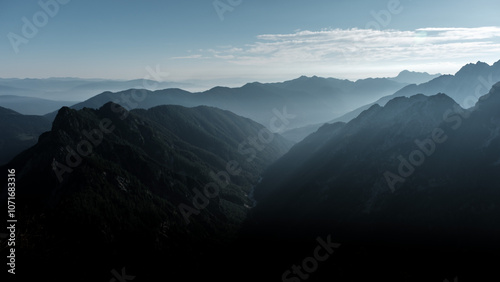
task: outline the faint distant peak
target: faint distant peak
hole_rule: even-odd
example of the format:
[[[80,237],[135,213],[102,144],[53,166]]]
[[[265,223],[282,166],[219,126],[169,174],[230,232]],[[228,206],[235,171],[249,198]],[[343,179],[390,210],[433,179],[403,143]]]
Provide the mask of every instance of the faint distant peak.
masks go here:
[[[304,75],[303,75],[296,79],[297,80],[301,81],[299,80],[306,81],[313,80],[324,79],[324,78],[316,76],[317,75],[309,76],[311,77]]]
[[[255,81],[257,82],[251,82],[247,83],[240,88],[246,88],[259,87],[263,86],[263,84],[259,82]]]
[[[395,78],[391,78],[391,80],[402,83],[413,84],[419,84],[427,82],[431,80],[440,76],[442,75],[440,74],[430,74],[426,72],[418,72],[406,70],[402,70]]]

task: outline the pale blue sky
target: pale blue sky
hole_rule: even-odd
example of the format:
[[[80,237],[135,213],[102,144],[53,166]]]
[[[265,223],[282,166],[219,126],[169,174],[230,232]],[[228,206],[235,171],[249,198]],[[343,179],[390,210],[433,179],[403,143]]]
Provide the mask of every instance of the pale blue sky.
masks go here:
[[[148,74],[145,67],[158,68],[170,74],[165,80],[206,79],[223,79],[227,81],[276,81],[290,79],[303,75],[314,75],[355,79],[371,76],[384,76],[395,75],[402,69],[447,73],[455,72],[463,64],[480,60],[492,63],[500,59],[500,0],[465,1],[411,0],[351,0],[347,1],[317,0],[218,0],[219,6],[227,5],[231,10],[217,13],[213,0],[145,0],[85,0],[40,0],[44,3],[58,3],[58,10],[51,16],[46,13],[37,1],[0,0],[0,77],[73,77],[127,79],[142,78]],[[23,34],[23,17],[36,26],[34,21],[38,21],[37,31],[32,34]]]

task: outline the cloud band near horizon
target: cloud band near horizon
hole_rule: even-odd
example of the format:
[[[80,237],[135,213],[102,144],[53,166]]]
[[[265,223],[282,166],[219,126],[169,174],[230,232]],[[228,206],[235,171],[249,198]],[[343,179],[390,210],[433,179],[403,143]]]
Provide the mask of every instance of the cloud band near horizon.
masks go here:
[[[459,66],[464,62],[483,60],[487,62],[498,61],[500,52],[500,27],[494,26],[472,28],[454,27],[443,28],[437,27],[420,28],[412,31],[359,29],[325,29],[317,31],[301,30],[286,34],[266,34],[258,35],[255,41],[242,46],[224,46],[206,50],[199,50],[198,54],[187,56],[182,59],[216,61],[233,67],[238,66],[243,68],[266,67],[266,71],[288,68],[300,68],[310,70],[316,68],[318,73],[330,69],[334,71],[334,66],[341,67],[359,68],[365,66],[373,70],[375,62],[387,66],[405,65],[417,71],[425,66],[432,66],[428,71],[439,66]]]

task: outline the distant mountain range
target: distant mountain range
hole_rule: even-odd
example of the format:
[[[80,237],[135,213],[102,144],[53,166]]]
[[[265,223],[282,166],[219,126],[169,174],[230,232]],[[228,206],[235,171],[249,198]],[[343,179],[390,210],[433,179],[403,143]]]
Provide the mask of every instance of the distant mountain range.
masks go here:
[[[345,114],[330,121],[328,123],[343,122],[347,122],[353,119],[373,105],[377,104],[382,106],[394,98],[399,97],[408,97],[415,94],[434,95],[438,93],[445,93],[452,98],[464,108],[470,108],[477,102],[478,98],[494,85],[496,82],[500,81],[500,61],[498,61],[491,66],[482,62],[478,62],[475,64],[468,64],[463,67],[454,75],[442,75],[425,83],[408,85],[391,95],[385,96],[372,103],[367,104]],[[323,123],[318,123],[288,130],[287,132],[283,132],[283,136],[294,141],[299,141],[315,131],[323,125]],[[399,75],[404,77],[404,71]]]
[[[389,93],[393,93],[406,85],[386,79],[373,79],[359,80],[355,82],[330,78],[308,77],[301,77],[297,79],[280,83],[249,83],[239,88],[216,87],[202,93],[193,93],[179,89],[168,89],[153,91],[149,91],[134,89],[118,92],[105,92],[75,105],[70,108],[81,109],[85,107],[97,108],[110,101],[120,104],[127,108],[148,108],[160,105],[171,104],[192,107],[202,105],[207,105],[231,111],[239,115],[250,118],[270,128],[277,110],[295,116],[282,126],[279,122],[275,122],[275,127],[282,128],[292,128],[326,120],[344,113],[346,109],[353,108],[369,101],[373,101]],[[46,117],[51,118],[56,114],[52,113]]]
[[[6,95],[0,95],[0,105],[3,107],[8,108],[25,115],[44,115],[48,113],[56,111],[65,106],[70,106],[74,104],[74,102],[68,101],[58,101],[24,96]]]
[[[431,80],[440,76],[442,75],[440,74],[434,74],[432,75],[426,72],[416,72],[405,70],[401,72],[400,72],[397,77],[393,78],[388,78],[390,79],[397,82],[411,84],[419,84],[427,82]]]
[[[193,89],[202,88],[208,82],[192,80],[194,81],[178,82],[162,81],[158,80],[166,77],[156,77],[160,74],[147,74],[153,78],[149,79],[122,80],[100,79],[87,79],[67,77],[60,77],[40,79],[32,78],[18,79],[20,78],[0,78],[0,95],[11,95],[32,97],[36,98],[60,101],[82,101],[103,92],[108,91],[115,92],[135,88],[146,88],[151,90],[171,88]],[[411,72],[404,70],[395,78],[386,78],[404,84],[419,83],[426,79],[429,80],[434,77],[426,73]],[[154,87],[154,89],[149,88],[149,86]],[[200,90],[190,90],[194,92]]]
[[[149,79],[123,80],[92,79],[72,78],[58,78],[36,79],[28,78],[24,79],[10,78],[0,78],[0,95],[7,95],[24,96],[36,98],[60,101],[70,101],[77,102],[82,101],[99,93],[107,91],[120,91],[132,88],[148,88],[148,86],[153,86],[157,89],[180,87],[193,87],[194,85],[187,83],[160,81],[156,81]]]
[[[413,84],[405,87],[393,94],[379,99],[374,103],[368,104],[342,116],[333,120],[332,122],[341,121],[348,121],[355,117],[360,113],[374,104],[385,105],[387,102],[396,97],[406,96],[407,97],[415,94],[434,95],[438,93],[445,93],[453,99],[464,108],[470,108],[477,102],[478,98],[494,85],[496,82],[500,81],[500,61],[498,61],[491,66],[482,62],[478,62],[475,64],[468,64],[463,67],[454,75],[443,75],[428,82],[417,85]]]
[[[118,103],[129,109],[138,108],[149,108],[161,105],[182,105],[188,107],[207,105],[229,110],[243,116],[248,117],[270,128],[280,132],[303,125],[325,121],[344,112],[346,108],[352,108],[398,90],[408,84],[392,81],[398,78],[369,79],[359,80],[355,82],[330,78],[304,77],[280,83],[250,83],[238,88],[217,87],[201,93],[193,93],[175,88],[153,91],[147,91],[132,89],[115,93],[108,91],[77,104],[67,101],[56,101],[25,96],[7,95],[0,95],[0,105],[26,115],[44,115],[47,120],[52,121],[61,107],[70,105],[74,109],[92,108],[96,109],[111,101]],[[32,89],[46,93],[58,94],[71,93],[88,93],[102,89],[119,89],[141,85],[144,81],[139,80],[129,81],[87,80],[71,78],[54,78],[50,79],[0,79],[0,93],[8,93],[34,95]],[[6,138],[0,159],[0,165],[35,143],[25,142],[10,145],[18,139],[10,134],[15,132],[5,132]],[[298,137],[286,136],[292,140],[299,140],[315,130],[307,130]],[[36,131],[39,135],[50,128],[46,123]],[[425,74],[411,72],[404,76],[418,78]],[[32,125],[27,125],[26,134],[33,134]],[[17,127],[16,136],[23,130],[20,122]],[[291,118],[285,120],[277,119],[277,112],[279,117],[284,115]],[[159,87],[173,84],[167,82],[158,84]],[[11,148],[7,152],[3,153],[4,148]]]
[[[268,126],[271,113],[275,107],[280,108],[287,107],[293,111],[298,118],[287,125],[289,129],[308,124],[322,122],[345,113],[347,109],[353,108],[392,93],[410,83],[432,78],[433,76],[426,73],[403,71],[395,78],[372,79],[359,80],[355,82],[330,78],[304,77],[281,83],[270,83],[264,84],[256,83],[248,84],[240,88],[216,87],[202,93],[193,93],[176,89],[169,89],[160,91],[162,97],[157,98],[152,101],[141,101],[137,107],[149,107],[166,104],[174,104],[188,106],[208,105],[230,110],[241,115],[248,117]],[[114,95],[109,93],[120,91],[121,96],[126,89],[142,89],[148,86],[153,86],[157,89],[193,87],[189,83],[158,82],[150,80],[134,80],[126,81],[95,79],[63,78],[33,79],[10,79],[0,78],[0,106],[11,109],[26,115],[48,115],[48,119],[53,119],[58,109],[64,106],[71,106],[76,109],[87,107],[97,108],[110,101],[123,102]],[[86,98],[101,92],[105,92],[98,97]],[[74,104],[79,100],[85,100],[85,102]],[[225,99],[229,95],[234,99]],[[309,111],[312,106],[315,110]]]

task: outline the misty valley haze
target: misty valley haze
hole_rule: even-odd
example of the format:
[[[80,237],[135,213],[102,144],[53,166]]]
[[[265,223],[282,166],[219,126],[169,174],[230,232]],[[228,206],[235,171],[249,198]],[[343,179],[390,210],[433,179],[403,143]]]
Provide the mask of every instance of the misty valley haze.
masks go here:
[[[498,24],[498,0],[456,1],[405,0],[311,1],[215,0],[169,1],[77,1],[57,0],[21,1],[5,0],[0,3],[0,103],[0,168],[2,180],[0,200],[4,226],[0,232],[0,255],[7,281],[277,281],[288,282],[319,281],[458,282],[497,281],[500,257],[500,28]]]
[[[92,263],[83,276],[89,279],[107,273],[110,260],[131,266],[126,270],[150,280],[160,274],[161,265],[168,263],[173,274],[194,278],[193,268],[208,274],[218,264],[230,268],[218,277],[231,278],[234,273],[244,273],[249,280],[271,275],[283,281],[336,279],[358,281],[370,278],[372,274],[355,272],[355,268],[362,267],[375,274],[385,264],[395,265],[396,269],[376,275],[395,282],[407,271],[416,279],[461,271],[461,276],[474,275],[465,268],[487,267],[491,262],[486,255],[497,247],[498,195],[500,152],[499,86],[492,81],[500,80],[499,63],[489,65],[480,62],[464,66],[454,75],[428,76],[429,82],[408,85],[410,72],[401,72],[407,83],[394,78],[351,81],[304,76],[294,80],[270,84],[250,83],[238,88],[217,87],[202,93],[192,93],[177,88],[153,91],[135,89],[99,94],[85,101],[42,116],[21,114],[3,107],[1,113],[3,169],[14,169],[16,173],[17,197],[24,205],[17,217],[23,220],[23,239],[17,254],[25,264],[48,276],[53,257],[63,258],[63,269],[72,269]],[[282,136],[300,130],[305,137],[291,141]],[[347,103],[355,110],[340,117],[336,110],[346,109]],[[440,264],[436,252],[449,256],[447,264]],[[468,100],[477,101],[473,107],[463,108]],[[30,103],[26,98],[16,100],[9,95],[10,101]],[[251,273],[244,272],[247,265],[256,267]],[[423,257],[427,269],[418,269]],[[374,258],[382,252],[384,260],[379,262]],[[309,251],[314,250],[313,260],[306,257]],[[376,103],[362,104],[377,99]]]

